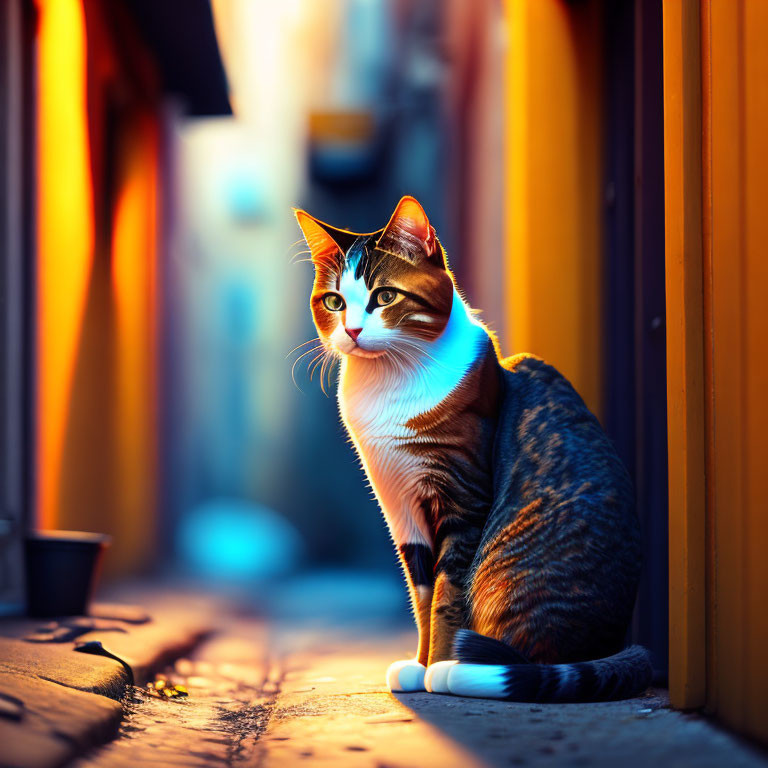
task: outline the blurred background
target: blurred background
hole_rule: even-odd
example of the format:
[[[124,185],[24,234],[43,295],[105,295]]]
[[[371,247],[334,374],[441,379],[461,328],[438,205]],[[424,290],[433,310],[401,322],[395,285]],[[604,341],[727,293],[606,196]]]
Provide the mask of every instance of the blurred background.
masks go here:
[[[504,26],[496,3],[471,16],[463,5],[354,0],[329,3],[226,0],[220,3],[58,2],[17,5],[9,24],[32,25],[31,47],[35,100],[22,99],[21,109],[35,112],[38,135],[34,145],[36,225],[30,235],[38,248],[33,326],[36,372],[33,493],[36,524],[44,528],[98,529],[115,535],[107,565],[110,575],[133,574],[163,562],[215,580],[238,581],[284,574],[303,566],[347,566],[398,573],[386,529],[339,423],[334,398],[308,377],[309,356],[293,365],[315,334],[307,304],[313,273],[291,211],[296,205],[338,225],[369,232],[385,223],[402,193],[414,194],[424,203],[448,250],[459,280],[496,328],[503,328],[502,287],[491,276],[501,265],[501,113],[491,101],[501,77]],[[482,200],[472,201],[468,162],[476,154],[483,162]],[[475,216],[480,237],[471,249],[461,224]],[[485,255],[478,285],[472,284],[471,251]],[[467,96],[467,78],[475,71],[481,78]]]
[[[114,536],[105,564],[107,581],[164,576],[240,590],[278,609],[329,615],[340,602],[353,611],[374,603],[386,617],[408,617],[402,580],[385,526],[338,419],[333,389],[326,396],[298,346],[315,336],[307,303],[313,274],[291,210],[295,205],[336,226],[367,232],[385,224],[401,194],[420,199],[445,246],[459,285],[500,339],[503,354],[526,351],[542,356],[568,376],[606,428],[635,481],[647,560],[631,635],[652,650],[660,680],[666,677],[669,641],[685,656],[716,623],[714,604],[731,605],[745,590],[718,580],[714,551],[729,529],[719,521],[714,466],[723,467],[718,488],[748,488],[727,435],[717,442],[715,410],[742,436],[743,455],[760,456],[744,417],[730,412],[733,395],[762,391],[745,351],[739,380],[726,354],[744,347],[763,314],[733,325],[725,307],[747,306],[748,276],[760,275],[756,235],[744,234],[767,195],[744,175],[765,157],[755,139],[768,122],[758,86],[765,56],[744,30],[768,28],[760,2],[685,2],[664,8],[660,0],[324,0],[5,0],[0,9],[0,300],[0,471],[0,606],[17,611],[23,600],[22,538],[31,528],[93,530]],[[739,564],[746,541],[764,539],[757,494],[744,504],[741,544],[719,550]],[[730,273],[724,266],[738,240],[742,270]],[[726,324],[715,346],[703,317]],[[724,180],[722,197],[704,195],[713,178]],[[682,625],[669,631],[668,594]],[[668,465],[675,516],[668,520]],[[697,528],[687,516],[704,507]],[[747,568],[743,584],[760,583]]]
[[[472,11],[466,3],[343,0],[327,2],[93,0],[13,1],[3,11],[7,218],[7,384],[7,507],[17,528],[95,530],[114,537],[105,565],[107,580],[157,573],[270,596],[269,602],[290,605],[290,594],[258,586],[307,572],[324,572],[320,601],[299,602],[299,610],[331,611],[334,600],[363,605],[374,595],[400,617],[410,617],[402,580],[383,519],[339,422],[333,388],[308,375],[311,356],[300,357],[315,334],[308,306],[313,271],[291,209],[297,205],[334,224],[366,232],[381,227],[405,192],[421,199],[449,252],[458,280],[492,327],[504,334],[502,218],[502,112],[499,103],[506,31],[500,5],[489,1]],[[13,544],[7,548],[5,599],[11,607],[20,596]]]
[[[302,344],[315,336],[308,305],[313,271],[291,209],[296,205],[335,225],[366,232],[383,226],[403,193],[421,200],[446,249],[459,285],[499,338],[505,354],[527,349],[561,367],[606,425],[632,472],[649,475],[646,512],[652,579],[665,590],[664,406],[652,411],[661,428],[639,447],[659,458],[651,468],[638,463],[634,413],[625,403],[649,396],[635,390],[636,323],[656,311],[656,334],[638,355],[656,355],[652,386],[664,389],[663,247],[643,262],[650,298],[635,297],[632,183],[623,168],[634,156],[632,40],[637,28],[658,39],[661,7],[648,2],[648,22],[635,21],[632,2],[605,11],[593,3],[522,3],[513,14],[496,0],[335,0],[331,2],[247,0],[13,0],[3,11],[7,203],[6,361],[7,508],[25,528],[92,530],[114,537],[104,565],[107,581],[155,574],[248,593],[273,610],[333,615],[337,607],[410,619],[402,578],[383,519],[338,419],[333,385],[323,387]],[[636,629],[657,646],[661,675],[666,665],[664,609],[656,603]],[[534,70],[540,81],[517,87],[511,65],[524,67],[535,43],[544,62]],[[659,62],[647,75],[651,99],[661,99]],[[661,154],[652,146],[642,159],[660,177]],[[649,236],[659,242],[664,214],[656,206]],[[8,605],[19,584],[8,578]]]

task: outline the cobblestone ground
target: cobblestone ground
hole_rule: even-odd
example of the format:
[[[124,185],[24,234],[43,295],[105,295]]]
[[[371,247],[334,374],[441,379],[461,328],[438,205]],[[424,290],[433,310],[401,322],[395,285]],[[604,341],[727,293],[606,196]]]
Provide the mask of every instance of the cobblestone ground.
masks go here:
[[[373,768],[470,768],[478,766],[602,766],[616,768],[682,766],[754,768],[768,764],[763,756],[702,718],[669,710],[664,692],[652,692],[632,701],[583,705],[527,705],[418,694],[392,696],[383,685],[384,672],[390,660],[406,657],[414,644],[413,633],[393,631],[366,636],[359,628],[345,632],[289,627],[267,629],[261,621],[238,619],[164,673],[169,682],[187,686],[189,697],[164,701],[136,688],[126,703],[127,713],[118,738],[77,763],[78,768],[119,768],[131,766],[264,766],[270,768],[297,766],[369,766]]]

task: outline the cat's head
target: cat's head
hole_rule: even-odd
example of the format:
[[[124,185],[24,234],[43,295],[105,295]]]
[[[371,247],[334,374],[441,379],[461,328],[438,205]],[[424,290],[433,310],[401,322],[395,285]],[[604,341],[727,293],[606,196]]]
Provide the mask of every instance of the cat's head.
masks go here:
[[[320,339],[341,354],[372,358],[392,352],[406,355],[416,347],[423,348],[441,334],[447,323],[453,302],[453,282],[446,265],[445,254],[423,209],[414,198],[408,196],[401,198],[387,226],[373,233],[359,234],[333,228],[298,209],[296,216],[310,250],[316,273],[310,302],[314,320]]]

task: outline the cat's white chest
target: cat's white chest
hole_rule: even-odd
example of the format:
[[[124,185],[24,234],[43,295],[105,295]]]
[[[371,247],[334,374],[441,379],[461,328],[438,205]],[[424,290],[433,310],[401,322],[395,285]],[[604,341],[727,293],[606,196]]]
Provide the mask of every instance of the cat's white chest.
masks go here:
[[[488,340],[484,330],[467,315],[465,306],[455,307],[444,333],[430,348],[419,366],[406,369],[371,360],[349,359],[343,361],[339,385],[339,405],[342,418],[358,451],[371,484],[384,513],[396,544],[420,542],[431,545],[430,535],[422,510],[427,469],[422,458],[408,448],[422,438],[408,424],[413,419],[437,407],[456,389],[475,362],[483,342]]]
[[[423,393],[415,393],[413,384],[406,376],[385,372],[366,381],[353,380],[353,375],[344,370],[339,393],[339,403],[342,417],[349,430],[367,447],[373,447],[376,443],[394,441],[415,435],[415,431],[405,426],[409,421],[439,404],[439,400],[425,397]]]
[[[407,383],[391,379],[380,384],[371,382],[367,387],[351,386],[348,379],[346,389],[342,378],[339,394],[339,402],[342,418],[363,462],[365,471],[386,518],[396,544],[420,542],[431,545],[429,533],[419,510],[419,502],[422,495],[420,488],[425,476],[423,461],[407,450],[406,442],[418,439],[417,432],[407,426],[408,421],[426,410],[409,395]]]

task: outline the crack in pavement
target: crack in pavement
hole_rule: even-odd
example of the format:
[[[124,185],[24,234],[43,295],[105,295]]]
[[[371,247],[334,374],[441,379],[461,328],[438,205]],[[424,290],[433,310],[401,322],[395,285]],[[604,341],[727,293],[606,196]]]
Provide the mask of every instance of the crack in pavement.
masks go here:
[[[158,695],[158,688],[130,687],[123,701],[125,713],[117,737],[74,763],[77,768],[128,768],[144,762],[182,764],[197,768],[220,767],[233,768],[243,765],[257,765],[261,759],[259,740],[269,724],[282,683],[282,671],[277,661],[266,656],[265,645],[253,637],[231,638],[226,629],[204,641],[188,658],[179,659],[159,676],[168,685],[183,684],[188,691],[187,697],[167,698]]]

